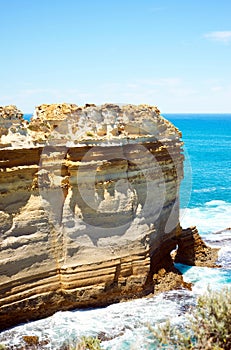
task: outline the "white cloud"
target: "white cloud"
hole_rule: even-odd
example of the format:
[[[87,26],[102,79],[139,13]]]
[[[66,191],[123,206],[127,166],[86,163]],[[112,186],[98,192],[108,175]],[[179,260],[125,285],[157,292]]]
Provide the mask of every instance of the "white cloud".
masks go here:
[[[64,89],[56,88],[58,89],[46,88],[32,88],[28,89],[20,89],[15,91],[10,95],[0,95],[1,98],[0,105],[4,105],[13,104],[19,108],[25,113],[33,113],[35,106],[45,103],[60,103],[65,102],[69,103],[84,104],[93,100],[93,98],[90,93],[85,93],[85,91],[78,89]]]
[[[221,86],[213,86],[215,87],[211,87],[211,91],[216,92],[224,90],[223,89],[223,87]]]
[[[106,102],[118,103],[129,104],[127,103],[157,105],[160,110],[164,113],[190,112],[207,113],[211,112],[230,113],[231,107],[230,103],[231,89],[230,83],[222,80],[212,78],[205,81],[196,81],[186,80],[181,77],[173,76],[168,77],[148,77],[145,79],[133,79],[126,81],[117,82],[99,83],[97,86],[90,83],[83,88],[77,86],[73,86],[66,88],[34,88],[19,89],[8,95],[0,93],[1,100],[0,104],[15,104],[25,113],[32,113],[37,105],[44,103],[62,103],[60,102],[75,103],[80,106],[89,103],[102,104]]]
[[[135,104],[144,104],[157,105],[160,110],[165,112],[184,111],[190,111],[191,107],[195,108],[199,92],[198,90],[198,86],[192,86],[190,82],[185,81],[179,77],[163,77],[153,78],[151,77],[146,79],[136,79],[119,83],[112,83],[100,85],[98,87],[95,91],[92,97],[92,101],[97,104],[108,102],[128,104],[130,103]]]
[[[139,80],[138,83],[142,85],[150,86],[165,87],[172,87],[179,86],[181,83],[181,79],[176,77],[168,77],[170,78],[165,78],[147,79]]]
[[[215,32],[210,32],[205,34],[204,37],[208,39],[210,39],[214,41],[218,41],[219,42],[224,43],[226,44],[231,42],[231,31],[213,31]]]

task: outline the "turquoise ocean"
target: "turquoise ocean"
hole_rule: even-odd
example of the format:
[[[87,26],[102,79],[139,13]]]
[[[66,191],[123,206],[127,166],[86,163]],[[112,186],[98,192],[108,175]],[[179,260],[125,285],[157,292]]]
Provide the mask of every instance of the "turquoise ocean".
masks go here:
[[[222,268],[213,268],[191,267],[179,264],[175,265],[184,273],[184,279],[193,283],[192,291],[181,290],[164,293],[154,297],[135,300],[112,305],[105,308],[62,312],[58,312],[51,317],[41,320],[17,326],[0,334],[0,343],[5,343],[10,349],[17,349],[17,345],[22,345],[22,335],[38,335],[40,340],[50,339],[41,349],[58,349],[65,342],[71,342],[84,335],[98,336],[102,338],[102,348],[108,350],[123,350],[138,349],[151,350],[158,349],[148,331],[148,325],[155,326],[170,318],[171,322],[179,325],[184,323],[186,314],[190,306],[195,304],[196,297],[207,290],[208,285],[213,289],[220,289],[223,285],[231,285],[231,228],[231,194],[231,114],[162,114],[182,131],[185,151],[185,177],[181,189],[181,208],[180,217],[182,227],[196,225],[203,238],[209,245],[220,248],[218,262]]]

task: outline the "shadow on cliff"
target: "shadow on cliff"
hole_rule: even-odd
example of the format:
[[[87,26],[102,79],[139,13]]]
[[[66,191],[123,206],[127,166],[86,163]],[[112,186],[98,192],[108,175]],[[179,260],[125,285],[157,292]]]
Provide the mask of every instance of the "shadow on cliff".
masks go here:
[[[179,289],[183,287],[191,290],[192,284],[188,283],[183,280],[183,274],[194,266],[209,267],[221,267],[216,264],[219,249],[207,246],[202,239],[195,226],[190,228],[181,230],[180,234],[162,243],[162,245],[152,254],[151,261],[151,266],[150,273],[146,282],[147,290],[155,294],[166,291],[175,289]]]

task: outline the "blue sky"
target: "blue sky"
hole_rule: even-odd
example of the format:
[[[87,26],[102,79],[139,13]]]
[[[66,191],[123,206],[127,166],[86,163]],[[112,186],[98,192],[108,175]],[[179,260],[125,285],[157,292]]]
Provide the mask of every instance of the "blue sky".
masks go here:
[[[100,104],[105,102],[141,104],[146,103],[158,106],[162,113],[187,112],[210,112],[231,113],[231,0],[223,0],[95,0],[0,0],[0,48],[1,52],[0,65],[0,105],[15,104],[26,113],[33,112],[35,106],[44,103],[72,102],[81,105],[88,103]]]

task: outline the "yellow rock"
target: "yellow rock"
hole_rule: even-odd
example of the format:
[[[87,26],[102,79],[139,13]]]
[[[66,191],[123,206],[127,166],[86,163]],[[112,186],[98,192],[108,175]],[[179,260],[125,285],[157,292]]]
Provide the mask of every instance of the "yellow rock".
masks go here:
[[[1,194],[0,213],[1,246],[0,265],[0,329],[25,321],[47,316],[56,311],[86,306],[99,306],[127,298],[142,296],[153,290],[152,275],[162,259],[166,258],[174,247],[174,238],[179,230],[179,225],[178,188],[183,175],[183,163],[181,135],[179,130],[161,116],[157,107],[144,105],[135,106],[131,105],[123,106],[108,104],[97,106],[89,104],[84,107],[79,107],[74,104],[60,104],[50,105],[44,104],[37,107],[30,123],[26,124],[21,117],[21,112],[15,107],[0,107],[0,125],[2,131],[0,142],[0,190]]]

